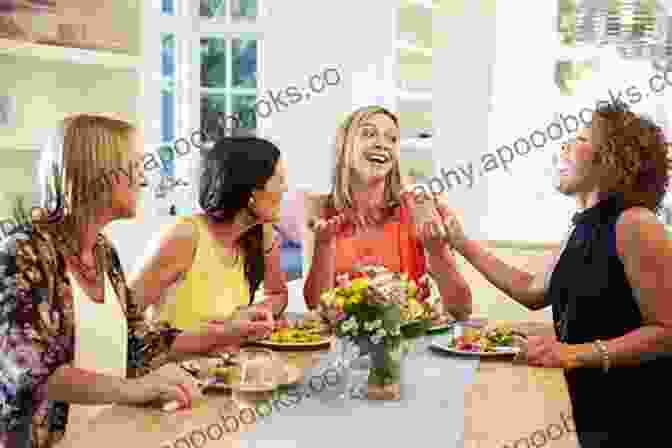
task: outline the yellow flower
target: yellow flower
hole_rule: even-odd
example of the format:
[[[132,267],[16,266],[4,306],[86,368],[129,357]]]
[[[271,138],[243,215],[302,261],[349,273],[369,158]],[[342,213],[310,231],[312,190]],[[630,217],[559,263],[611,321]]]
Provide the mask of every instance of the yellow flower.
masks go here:
[[[414,297],[416,295],[418,288],[414,280],[412,280],[409,282],[408,291],[408,295]]]
[[[356,294],[368,288],[368,283],[369,283],[367,278],[357,278],[352,281],[352,285],[351,287],[352,291]]]
[[[335,299],[335,295],[334,295],[333,291],[329,291],[322,294],[320,298],[322,303],[326,305],[328,307],[332,306],[333,303]]]
[[[424,311],[423,307],[417,300],[413,299],[409,299],[408,304],[408,311],[411,317],[412,318],[416,318],[422,315]]]
[[[360,294],[359,292],[354,294],[348,299],[347,303],[350,305],[351,304],[357,304],[361,302],[363,298],[361,293]]]
[[[335,300],[335,305],[340,308],[341,308],[344,306],[345,302],[345,298],[341,297],[337,297]]]

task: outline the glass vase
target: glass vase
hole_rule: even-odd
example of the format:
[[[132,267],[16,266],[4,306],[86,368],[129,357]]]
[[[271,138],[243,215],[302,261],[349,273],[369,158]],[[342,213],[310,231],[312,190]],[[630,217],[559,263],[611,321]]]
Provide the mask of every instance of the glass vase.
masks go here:
[[[401,340],[397,339],[395,340],[381,342],[372,346],[370,354],[371,358],[371,367],[368,379],[368,398],[375,400],[399,400],[401,397],[400,389],[401,379],[402,363],[405,357],[403,351]]]

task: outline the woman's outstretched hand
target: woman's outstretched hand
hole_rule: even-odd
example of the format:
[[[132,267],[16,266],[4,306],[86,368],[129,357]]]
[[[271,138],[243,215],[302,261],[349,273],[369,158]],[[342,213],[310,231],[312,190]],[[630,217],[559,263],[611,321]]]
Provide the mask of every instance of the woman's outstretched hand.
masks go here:
[[[425,192],[415,192],[411,189],[407,188],[400,194],[402,204],[410,211],[415,228],[416,234],[430,253],[439,253],[448,241],[444,224],[442,217],[437,207],[436,201],[433,195]]]
[[[460,219],[457,213],[449,207],[447,199],[443,196],[440,195],[435,197],[438,213],[440,214],[446,237],[449,244],[456,250],[461,253],[467,239]]]
[[[341,237],[351,237],[358,233],[363,232],[375,225],[376,219],[365,215],[359,214],[351,210],[345,210],[345,211],[331,218],[314,218],[309,221],[308,225],[309,229],[315,233],[317,242],[326,243],[330,243]]]
[[[407,188],[401,193],[402,203],[411,211],[417,234],[423,243],[431,252],[442,249],[447,243],[460,252],[466,239],[463,228],[456,212],[448,206],[448,202],[446,196],[421,192],[414,192]]]

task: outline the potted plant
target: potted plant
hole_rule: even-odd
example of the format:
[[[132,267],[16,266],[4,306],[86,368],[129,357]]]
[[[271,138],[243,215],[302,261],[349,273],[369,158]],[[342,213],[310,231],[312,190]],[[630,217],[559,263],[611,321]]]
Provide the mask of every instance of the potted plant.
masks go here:
[[[362,269],[338,278],[337,287],[323,294],[321,298],[320,310],[333,325],[336,336],[345,339],[359,347],[361,354],[369,353],[371,357],[371,367],[368,379],[368,399],[397,400],[401,397],[400,387],[402,366],[405,357],[403,342],[408,339],[424,335],[429,325],[428,321],[421,320],[408,322],[403,318],[410,304],[419,304],[417,294],[427,288],[420,288],[405,275],[391,272],[379,267]]]

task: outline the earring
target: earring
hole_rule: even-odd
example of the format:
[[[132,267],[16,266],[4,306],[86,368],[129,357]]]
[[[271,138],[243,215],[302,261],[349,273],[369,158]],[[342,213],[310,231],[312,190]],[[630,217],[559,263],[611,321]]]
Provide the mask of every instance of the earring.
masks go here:
[[[246,222],[247,225],[250,225],[257,221],[256,220],[256,214],[254,210],[256,202],[255,202],[254,198],[250,198],[247,209],[245,215],[247,221]]]

